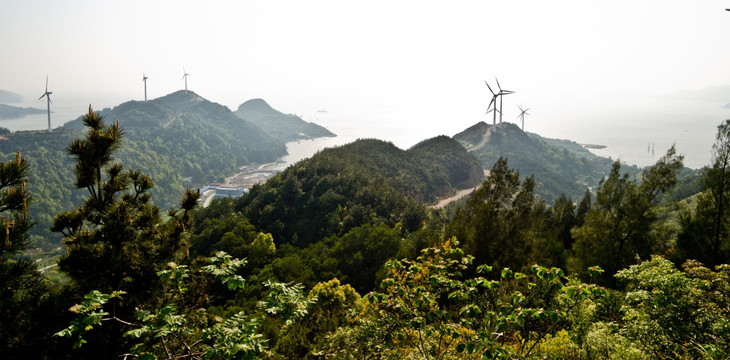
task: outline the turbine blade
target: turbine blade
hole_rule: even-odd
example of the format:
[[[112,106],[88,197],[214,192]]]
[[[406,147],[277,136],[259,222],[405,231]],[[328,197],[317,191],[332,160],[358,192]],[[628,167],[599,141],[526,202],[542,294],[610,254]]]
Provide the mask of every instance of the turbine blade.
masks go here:
[[[46,93],[48,90],[48,76],[47,74],[46,83]]]
[[[485,82],[485,83],[489,89],[492,94],[495,95],[494,91],[492,89],[486,81]]]
[[[47,95],[45,93],[40,97],[37,99],[40,100],[45,96]]]
[[[497,83],[498,87],[500,90],[501,91],[502,90],[499,82],[497,78],[495,76],[495,79]]]

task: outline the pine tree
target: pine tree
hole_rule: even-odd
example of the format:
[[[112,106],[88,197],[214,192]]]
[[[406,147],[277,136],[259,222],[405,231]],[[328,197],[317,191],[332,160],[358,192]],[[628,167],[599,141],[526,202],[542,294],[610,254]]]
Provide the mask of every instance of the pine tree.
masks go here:
[[[34,311],[46,289],[44,277],[39,273],[36,263],[25,254],[27,242],[27,232],[34,223],[30,218],[28,211],[28,198],[26,194],[26,174],[28,165],[18,152],[15,159],[4,163],[0,163],[0,230],[0,298],[0,358],[20,358],[18,351],[31,339],[25,338],[29,328],[34,327],[30,313]]]
[[[66,150],[75,159],[76,189],[86,189],[88,196],[85,202],[78,208],[58,215],[54,220],[52,230],[63,234],[67,252],[59,262],[60,268],[68,274],[77,288],[77,294],[85,294],[93,290],[108,292],[119,290],[126,292],[125,300],[116,310],[120,316],[131,318],[135,306],[149,302],[154,297],[158,279],[157,272],[167,263],[184,254],[185,246],[184,234],[189,220],[189,212],[195,207],[198,194],[188,190],[181,203],[182,210],[168,213],[169,220],[163,221],[159,208],[152,204],[148,192],[153,186],[152,180],[137,170],[125,170],[122,165],[113,161],[113,152],[120,147],[123,133],[118,123],[108,125],[89,106],[89,112],[82,120],[88,130],[84,138],[74,140]],[[121,329],[113,329],[107,335],[109,344],[97,343],[102,348],[107,345],[119,346]]]

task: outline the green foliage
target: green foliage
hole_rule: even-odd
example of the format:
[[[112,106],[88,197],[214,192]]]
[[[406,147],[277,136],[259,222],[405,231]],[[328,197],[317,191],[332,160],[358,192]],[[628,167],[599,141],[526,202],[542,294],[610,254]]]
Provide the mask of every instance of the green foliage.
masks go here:
[[[327,335],[336,331],[341,327],[347,327],[355,324],[355,318],[362,310],[364,305],[360,296],[350,285],[342,285],[338,279],[316,284],[307,296],[308,300],[317,300],[308,307],[309,314],[301,320],[286,327],[276,345],[275,349],[277,353],[286,358],[303,358],[316,357],[323,354],[322,349],[328,346]]]
[[[80,347],[87,342],[82,335],[91,330],[96,326],[101,326],[102,320],[110,314],[102,307],[113,298],[120,298],[124,293],[123,291],[104,294],[98,291],[94,290],[85,295],[83,301],[68,310],[79,315],[67,328],[55,334],[56,336],[65,337],[75,337],[74,348]]]
[[[652,259],[620,271],[616,277],[628,283],[625,298],[625,314],[622,320],[623,325],[620,332],[632,340],[647,353],[653,354],[660,358],[674,357],[679,358],[711,359],[726,358],[730,350],[730,310],[727,306],[730,302],[730,268],[726,266],[719,267],[716,273],[695,262],[686,263],[683,271],[676,269],[671,261],[655,255]]]
[[[84,301],[70,309],[78,315],[68,328],[55,334],[59,337],[72,337],[76,339],[76,347],[85,344],[84,334],[108,321],[118,322],[127,327],[124,336],[132,341],[126,353],[117,355],[127,357],[131,356],[148,359],[256,359],[267,349],[267,341],[262,335],[260,326],[262,318],[239,312],[227,319],[215,319],[211,322],[205,309],[194,298],[199,283],[192,280],[206,274],[212,275],[231,290],[241,289],[243,279],[232,274],[244,264],[243,260],[234,259],[222,252],[206,260],[208,264],[192,273],[187,266],[170,263],[169,268],[158,273],[166,291],[162,301],[138,309],[135,314],[136,322],[132,323],[119,318],[115,312],[104,308],[111,299],[122,298],[123,292],[102,293],[95,290],[86,295]],[[268,282],[266,286],[271,289],[267,298],[262,302],[261,307],[266,313],[275,314],[286,324],[290,324],[307,314],[307,307],[316,302],[314,298],[306,299],[302,293],[302,286]]]
[[[232,258],[231,256],[222,251],[207,260],[211,264],[201,268],[206,272],[214,276],[222,282],[230,290],[235,290],[244,286],[244,280],[241,276],[236,274],[239,269],[245,265],[245,260],[240,260]]]
[[[383,225],[375,225],[365,224],[350,231],[341,237],[329,238],[325,241],[333,243],[331,256],[339,260],[339,270],[345,275],[342,279],[362,293],[374,288],[377,273],[388,260],[397,254],[402,242],[399,231]]]
[[[366,354],[389,358],[449,359],[454,358],[505,358],[530,356],[536,345],[566,324],[567,312],[589,298],[603,295],[606,291],[588,284],[565,285],[566,277],[560,269],[535,266],[526,274],[505,268],[496,279],[479,276],[471,278],[462,275],[471,265],[472,259],[448,241],[441,245],[428,249],[415,261],[404,260],[388,262],[389,276],[381,283],[381,292],[372,292],[366,298],[369,306],[363,316],[369,318],[348,331],[338,332],[327,352],[338,358],[351,358]],[[484,265],[475,269],[480,274],[491,275],[492,267]],[[356,346],[340,336],[367,339]]]
[[[265,299],[259,303],[259,307],[269,314],[276,315],[283,320],[285,325],[290,325],[297,319],[302,317],[307,314],[307,310],[308,306],[315,302],[317,298],[305,298],[303,294],[303,285],[299,284],[287,284],[267,281],[263,285],[270,289]]]

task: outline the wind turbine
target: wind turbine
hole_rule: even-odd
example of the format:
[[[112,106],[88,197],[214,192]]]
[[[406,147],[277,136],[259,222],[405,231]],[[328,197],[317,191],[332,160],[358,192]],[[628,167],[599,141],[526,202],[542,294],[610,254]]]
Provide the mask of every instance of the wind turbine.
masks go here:
[[[507,90],[503,90],[500,85],[497,78],[495,77],[498,87],[500,91],[496,94],[499,96],[500,102],[500,106],[499,110],[500,114],[500,125],[502,122],[502,114],[503,116],[502,109],[503,109],[502,104],[502,96],[514,93],[514,91]]]
[[[183,78],[185,82],[185,89],[186,95],[188,90],[187,87],[187,77],[191,75],[187,73],[186,72],[184,67],[183,69],[184,73]]]
[[[499,93],[495,93],[489,85],[485,79],[485,83],[492,94],[493,95],[491,100],[488,106],[487,110],[485,114],[488,114],[489,112],[493,112],[493,128],[496,133],[496,114],[497,112],[496,103],[497,98],[500,96]],[[500,113],[501,115],[501,110]]]
[[[147,91],[146,82],[148,78],[143,72],[143,79],[142,79],[144,83],[144,91],[145,96],[144,98],[146,103],[147,99]]]
[[[524,116],[526,115],[530,115],[530,114],[526,112],[531,109],[527,108],[529,109],[523,109],[521,104],[518,107],[521,112],[518,116],[520,119],[521,117],[522,125],[522,131],[524,131]]]
[[[44,94],[37,100],[41,100],[44,97],[48,98],[47,99],[48,122],[48,131],[50,134],[51,130],[51,117],[50,106],[51,102],[50,95],[53,93],[48,91],[48,77],[47,75],[46,84],[46,88]]]

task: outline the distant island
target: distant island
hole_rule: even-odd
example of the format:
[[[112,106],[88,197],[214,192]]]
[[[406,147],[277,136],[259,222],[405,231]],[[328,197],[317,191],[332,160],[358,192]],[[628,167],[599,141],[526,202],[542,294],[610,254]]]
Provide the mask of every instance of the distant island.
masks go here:
[[[0,104],[0,119],[4,120],[7,119],[14,119],[23,117],[29,115],[38,114],[42,114],[47,112],[47,110],[38,109],[34,108],[29,108],[17,107],[9,105],[4,104]]]
[[[275,138],[285,142],[323,137],[333,137],[337,135],[316,123],[307,122],[295,115],[288,115],[272,108],[267,102],[262,99],[251,99],[241,104],[235,113],[239,117],[250,122]]]
[[[581,145],[585,148],[590,149],[603,149],[607,147],[608,146],[603,145],[593,144],[579,144]]]
[[[724,106],[723,107],[723,108],[727,108],[730,109],[730,103],[729,103]]]
[[[23,98],[23,96],[19,94],[5,90],[0,89],[0,104],[6,104],[17,103],[22,102]]]

